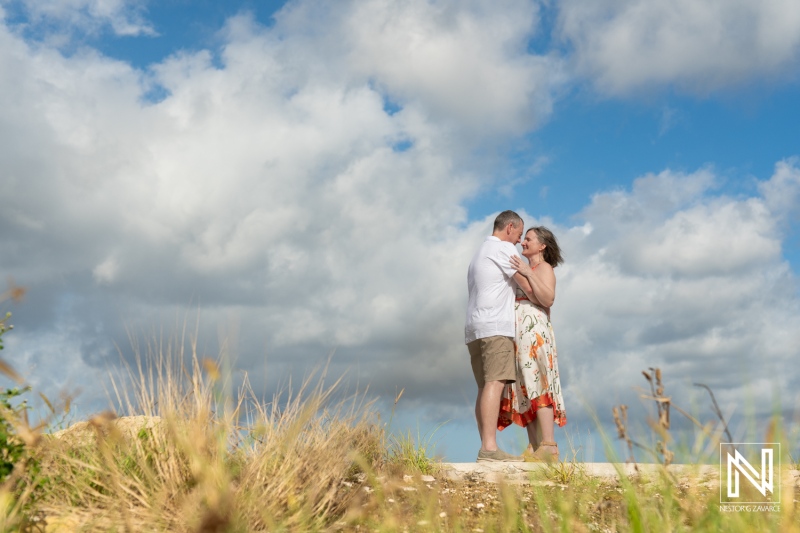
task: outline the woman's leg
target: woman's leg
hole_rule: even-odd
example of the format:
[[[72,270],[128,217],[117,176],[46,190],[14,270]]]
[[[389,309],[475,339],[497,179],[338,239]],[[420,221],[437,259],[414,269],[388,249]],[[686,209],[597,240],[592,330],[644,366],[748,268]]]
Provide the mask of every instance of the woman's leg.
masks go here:
[[[536,413],[536,418],[538,429],[540,433],[540,438],[539,442],[555,442],[554,435],[554,410],[552,406],[548,406],[544,407],[540,407]],[[557,454],[558,450],[556,446],[546,445],[548,446],[541,446],[550,453]]]
[[[538,424],[535,419],[526,426],[526,429],[530,445],[529,448],[531,452],[535,451],[538,447],[541,440],[542,440],[539,429]]]

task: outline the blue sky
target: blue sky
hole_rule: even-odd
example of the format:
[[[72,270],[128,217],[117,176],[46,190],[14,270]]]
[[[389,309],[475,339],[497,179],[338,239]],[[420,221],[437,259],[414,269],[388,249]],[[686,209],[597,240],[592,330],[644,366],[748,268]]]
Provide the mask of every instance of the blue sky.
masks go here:
[[[611,403],[635,403],[640,370],[662,365],[678,398],[694,401],[692,381],[709,381],[735,417],[744,414],[743,394],[751,389],[760,403],[781,391],[790,417],[800,376],[793,366],[800,339],[798,200],[800,196],[800,8],[783,0],[727,2],[572,0],[556,3],[518,0],[499,6],[487,1],[244,2],[111,0],[0,0],[0,95],[7,104],[0,113],[0,182],[11,203],[2,210],[0,272],[30,289],[26,303],[11,306],[17,326],[6,350],[40,390],[85,389],[116,361],[127,330],[150,331],[197,311],[213,327],[200,331],[209,350],[233,334],[239,364],[264,391],[324,360],[333,349],[332,371],[348,373],[388,402],[399,388],[407,389],[398,424],[425,433],[447,419],[440,446],[449,460],[472,460],[478,442],[470,418],[473,387],[462,341],[466,264],[497,212],[509,208],[554,229],[566,251],[554,316],[572,436],[595,427],[586,405],[593,405],[608,429]],[[89,412],[102,403],[102,397],[85,391],[76,402]]]

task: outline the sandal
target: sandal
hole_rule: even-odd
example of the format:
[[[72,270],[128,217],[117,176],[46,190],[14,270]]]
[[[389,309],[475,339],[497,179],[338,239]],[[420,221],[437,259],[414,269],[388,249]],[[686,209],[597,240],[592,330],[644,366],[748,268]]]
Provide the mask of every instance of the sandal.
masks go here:
[[[542,441],[536,451],[533,451],[532,445],[529,444],[527,449],[523,452],[522,456],[526,462],[559,462],[559,452],[557,451],[557,443],[553,441]],[[556,447],[555,453],[549,451],[543,448],[546,446]]]

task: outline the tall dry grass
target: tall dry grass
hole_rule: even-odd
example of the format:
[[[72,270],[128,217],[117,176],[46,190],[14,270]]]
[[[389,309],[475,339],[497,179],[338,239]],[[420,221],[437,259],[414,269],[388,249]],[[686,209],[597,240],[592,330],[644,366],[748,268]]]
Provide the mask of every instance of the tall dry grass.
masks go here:
[[[44,480],[44,487],[35,494],[16,493],[32,502],[28,513],[5,513],[3,529],[47,527],[49,531],[190,531],[197,532],[307,530],[319,530],[342,514],[366,477],[362,471],[378,468],[383,458],[384,437],[371,404],[358,395],[342,400],[333,397],[337,384],[329,386],[309,378],[297,391],[285,390],[268,403],[261,402],[246,381],[234,395],[224,395],[218,362],[200,358],[194,341],[185,355],[183,339],[175,342],[151,342],[138,351],[135,364],[113,380],[112,391],[120,411],[129,415],[119,418],[110,411],[39,441],[34,452],[42,467],[36,479],[27,479],[28,487]]]

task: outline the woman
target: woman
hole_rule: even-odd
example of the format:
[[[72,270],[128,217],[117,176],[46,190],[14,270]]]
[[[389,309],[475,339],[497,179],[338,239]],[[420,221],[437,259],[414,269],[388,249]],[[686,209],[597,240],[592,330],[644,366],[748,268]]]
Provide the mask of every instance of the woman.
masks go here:
[[[526,232],[522,245],[526,262],[512,256],[512,264],[526,279],[517,290],[515,311],[516,325],[516,336],[515,343],[517,366],[517,381],[506,386],[501,403],[498,428],[502,429],[513,423],[526,427],[530,444],[523,454],[527,460],[538,461],[559,460],[557,444],[554,439],[554,425],[566,425],[566,417],[559,376],[555,338],[549,318],[550,308],[554,302],[556,281],[553,269],[563,261],[558,243],[550,230],[544,227],[533,227]]]

